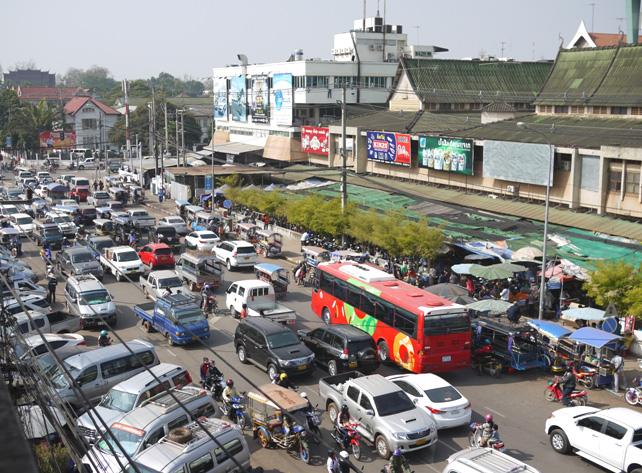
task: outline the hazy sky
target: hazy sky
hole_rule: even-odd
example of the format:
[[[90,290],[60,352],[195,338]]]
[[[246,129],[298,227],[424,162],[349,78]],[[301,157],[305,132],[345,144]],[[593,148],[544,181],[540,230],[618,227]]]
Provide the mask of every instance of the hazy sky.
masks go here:
[[[362,16],[363,0],[101,0],[63,0],[56,2],[41,0],[0,0],[0,14],[3,19],[0,31],[0,64],[5,71],[20,63],[31,61],[41,68],[63,75],[69,67],[86,68],[94,64],[107,67],[116,79],[147,77],[165,71],[177,76],[189,75],[198,78],[210,76],[212,67],[236,62],[236,53],[245,53],[251,62],[273,62],[285,60],[295,48],[303,48],[306,57],[329,58],[334,33],[350,30],[354,20]],[[450,49],[443,57],[463,57],[478,56],[481,50],[494,55],[500,55],[501,42],[505,42],[505,55],[520,59],[554,58],[561,36],[568,42],[582,18],[591,29],[591,2],[595,4],[595,31],[616,33],[624,15],[624,0],[387,0],[387,24],[402,24],[412,43],[435,44]],[[375,16],[377,0],[367,0],[367,16]]]

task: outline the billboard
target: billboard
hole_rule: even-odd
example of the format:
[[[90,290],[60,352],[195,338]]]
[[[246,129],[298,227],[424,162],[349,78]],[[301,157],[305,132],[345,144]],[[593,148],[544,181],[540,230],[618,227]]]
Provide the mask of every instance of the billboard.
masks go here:
[[[309,126],[303,126],[301,129],[301,139],[302,151],[306,153],[328,156],[329,154],[328,140],[329,134],[329,128]]]
[[[40,148],[74,148],[76,145],[76,132],[48,131],[44,131],[39,133]]]
[[[468,175],[473,175],[473,144],[472,140],[443,137],[429,136],[420,136],[418,150],[419,158],[418,163],[420,167],[425,167],[431,169],[458,173]]]
[[[292,126],[293,98],[293,83],[292,74],[286,73],[274,74],[272,80],[271,98],[272,98],[270,105],[273,124],[278,125]]]
[[[269,96],[268,83],[266,75],[259,77],[253,77],[250,106],[250,111],[253,123],[269,123]]]
[[[228,101],[227,78],[216,78],[213,82],[214,111],[214,119],[228,121]]]
[[[246,82],[245,76],[235,76],[230,79],[229,102],[229,112],[233,121],[242,122],[247,122],[247,105]]]
[[[550,146],[545,144],[525,143],[486,140],[484,145],[483,172],[484,177],[489,177],[508,181],[546,186],[550,156]]]
[[[390,164],[409,166],[411,165],[411,136],[407,134],[380,132],[375,132],[367,131],[367,157],[371,160],[383,162]]]

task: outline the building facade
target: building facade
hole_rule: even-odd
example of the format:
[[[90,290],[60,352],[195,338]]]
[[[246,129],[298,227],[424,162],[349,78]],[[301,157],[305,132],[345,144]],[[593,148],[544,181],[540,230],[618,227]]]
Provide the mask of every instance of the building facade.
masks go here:
[[[104,150],[108,149],[117,150],[118,146],[110,142],[109,136],[111,131],[114,127],[120,115],[118,111],[97,100],[90,97],[74,97],[64,106],[65,119],[65,123],[71,126],[76,134],[76,146],[82,148],[87,148],[97,150]]]

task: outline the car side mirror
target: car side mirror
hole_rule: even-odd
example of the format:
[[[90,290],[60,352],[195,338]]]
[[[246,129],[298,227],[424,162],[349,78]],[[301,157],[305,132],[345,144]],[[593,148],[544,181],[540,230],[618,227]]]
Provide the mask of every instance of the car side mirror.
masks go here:
[[[373,417],[374,415],[374,411],[371,409],[367,409],[365,412],[365,414],[369,417]]]
[[[412,401],[414,405],[415,403],[415,406],[418,402],[418,399],[416,398],[415,397]]]

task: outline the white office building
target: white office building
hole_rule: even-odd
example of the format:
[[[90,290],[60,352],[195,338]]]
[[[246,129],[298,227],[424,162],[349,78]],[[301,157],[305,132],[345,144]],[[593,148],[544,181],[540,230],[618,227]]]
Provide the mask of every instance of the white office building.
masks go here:
[[[249,64],[246,56],[239,53],[240,64],[213,68],[214,117],[216,121],[215,152],[225,155],[229,162],[240,160],[237,156],[250,154],[254,157],[286,162],[307,160],[307,156],[301,152],[300,126],[324,126],[340,117],[342,90],[346,85],[346,104],[386,104],[400,57],[432,57],[433,53],[447,50],[433,46],[416,46],[408,44],[408,39],[401,26],[385,25],[382,17],[377,17],[355,20],[353,31],[335,34],[331,60],[305,58],[302,50],[295,50],[285,62],[261,64]]]

